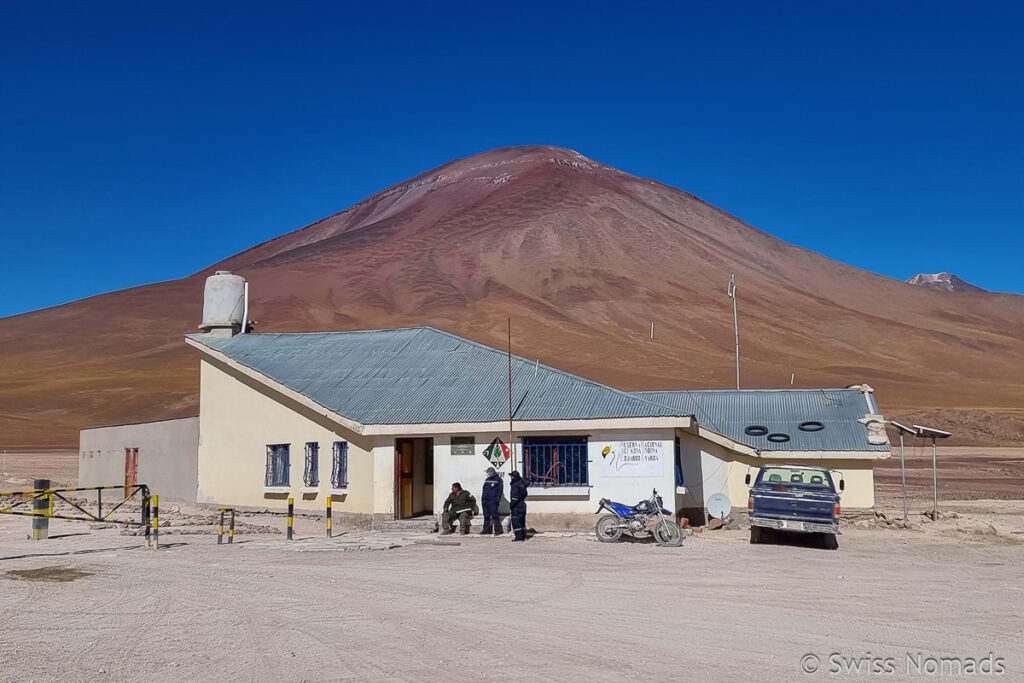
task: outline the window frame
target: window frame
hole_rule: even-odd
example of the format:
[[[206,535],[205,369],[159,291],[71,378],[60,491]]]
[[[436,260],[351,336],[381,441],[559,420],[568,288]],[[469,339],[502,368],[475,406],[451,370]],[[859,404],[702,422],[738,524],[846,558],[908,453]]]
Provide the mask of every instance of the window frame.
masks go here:
[[[266,444],[266,467],[264,484],[265,488],[290,488],[290,443]],[[283,474],[283,483],[274,476]]]
[[[319,442],[305,442],[305,464],[303,476],[303,483],[304,487],[313,488],[319,486],[318,455],[319,457]]]
[[[331,487],[336,490],[347,489],[349,484],[348,459],[348,442],[343,440],[339,440],[332,443],[332,462]]]
[[[591,486],[589,478],[590,460],[588,436],[557,436],[529,437],[522,437],[522,452],[524,476],[533,485],[537,485],[543,488],[587,488]]]

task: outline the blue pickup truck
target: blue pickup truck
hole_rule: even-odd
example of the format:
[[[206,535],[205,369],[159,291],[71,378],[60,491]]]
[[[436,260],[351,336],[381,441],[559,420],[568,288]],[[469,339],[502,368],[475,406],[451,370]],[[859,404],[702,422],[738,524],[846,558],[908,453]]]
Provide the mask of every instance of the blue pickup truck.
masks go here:
[[[759,469],[751,487],[748,502],[750,522],[750,543],[754,544],[762,542],[766,530],[786,532],[820,534],[825,548],[834,550],[838,548],[840,497],[833,480],[832,473],[824,468],[800,465],[774,465],[764,465]],[[840,477],[838,491],[844,490],[844,482]],[[751,486],[751,474],[747,473],[746,484]]]

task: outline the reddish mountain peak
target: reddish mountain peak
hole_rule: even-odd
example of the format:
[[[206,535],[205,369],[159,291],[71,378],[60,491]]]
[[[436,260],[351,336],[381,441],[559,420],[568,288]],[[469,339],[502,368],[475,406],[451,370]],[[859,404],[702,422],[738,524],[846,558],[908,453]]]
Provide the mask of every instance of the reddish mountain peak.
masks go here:
[[[560,166],[572,168],[582,171],[594,171],[601,170],[626,175],[617,169],[599,163],[574,150],[555,146],[541,145],[527,145],[498,148],[463,158],[457,159],[417,176],[413,181],[434,176],[470,171],[486,172],[492,169],[499,169],[503,167],[522,168],[545,166]]]
[[[211,272],[217,269],[243,270],[300,249],[307,253],[312,246],[339,236],[377,226],[391,225],[397,222],[412,227],[439,221],[468,207],[485,203],[493,193],[513,185],[555,186],[555,179],[586,179],[601,187],[623,190],[623,183],[640,181],[636,177],[595,161],[573,150],[552,146],[536,145],[500,148],[455,160],[385,189],[337,213],[304,227],[255,246],[208,268]],[[571,194],[580,199],[593,191],[576,186]]]

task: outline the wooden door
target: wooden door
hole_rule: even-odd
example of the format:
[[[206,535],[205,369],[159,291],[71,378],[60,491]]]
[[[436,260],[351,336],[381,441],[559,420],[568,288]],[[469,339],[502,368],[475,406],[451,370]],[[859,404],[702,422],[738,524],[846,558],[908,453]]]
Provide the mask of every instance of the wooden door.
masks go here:
[[[138,448],[125,448],[125,474],[124,483],[126,487],[133,486],[137,484],[137,470]],[[129,493],[126,488],[126,496]]]
[[[396,440],[396,451],[395,464],[396,480],[395,484],[396,496],[396,519],[408,518],[413,516],[413,496],[414,474],[413,443],[411,439]]]

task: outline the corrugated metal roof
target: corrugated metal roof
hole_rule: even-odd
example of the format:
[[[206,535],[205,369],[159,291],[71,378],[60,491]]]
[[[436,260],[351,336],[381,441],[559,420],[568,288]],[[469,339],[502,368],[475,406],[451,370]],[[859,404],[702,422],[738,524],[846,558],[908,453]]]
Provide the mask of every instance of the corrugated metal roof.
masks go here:
[[[777,390],[656,391],[630,392],[636,397],[655,402],[675,410],[695,415],[698,423],[737,441],[748,444],[763,451],[889,451],[889,445],[868,444],[866,426],[856,421],[870,413],[864,394],[859,389],[781,389]],[[819,422],[824,427],[819,431],[802,431],[798,425],[811,421]],[[756,436],[744,432],[750,426],[760,426],[767,429],[766,435]],[[779,443],[768,440],[768,434],[786,434],[790,441]]]
[[[217,351],[312,400],[336,413],[363,424],[410,424],[501,421],[508,419],[507,353],[428,327],[371,331],[288,334],[266,333],[237,335],[228,339],[192,334],[189,338]],[[520,357],[512,356],[513,407],[515,421],[681,416],[688,414]]]

